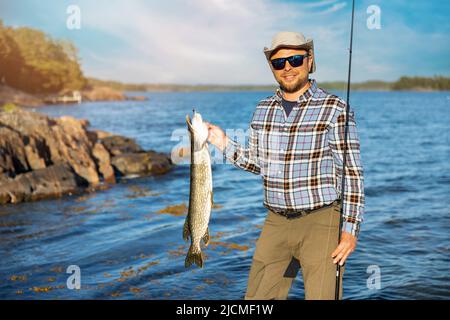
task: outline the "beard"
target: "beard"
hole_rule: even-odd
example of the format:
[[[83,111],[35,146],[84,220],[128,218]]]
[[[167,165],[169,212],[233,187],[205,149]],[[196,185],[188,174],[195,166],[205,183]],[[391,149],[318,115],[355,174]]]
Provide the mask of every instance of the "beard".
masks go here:
[[[308,81],[308,79],[302,79],[300,76],[300,78],[296,80],[297,81],[291,83],[287,83],[281,79],[277,79],[278,84],[279,82],[280,87],[284,92],[289,93],[294,93],[298,91],[305,86]]]

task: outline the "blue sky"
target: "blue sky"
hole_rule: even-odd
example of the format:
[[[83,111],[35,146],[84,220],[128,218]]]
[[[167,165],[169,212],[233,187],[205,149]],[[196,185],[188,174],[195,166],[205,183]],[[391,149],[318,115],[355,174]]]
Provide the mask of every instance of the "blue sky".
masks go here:
[[[78,47],[84,73],[88,76],[130,82],[201,84],[273,84],[274,80],[262,52],[263,47],[270,45],[272,36],[278,31],[290,30],[303,32],[308,38],[313,38],[315,43],[317,70],[313,77],[320,81],[345,80],[347,75],[351,6],[351,1],[345,0],[290,1],[284,0],[113,0],[82,1],[50,0],[45,1],[29,0],[0,0],[0,17],[7,26],[27,26],[43,30],[55,38],[70,39]],[[393,81],[403,75],[416,76],[450,75],[450,1],[425,0],[357,0],[353,54],[352,81],[361,81],[375,79]],[[66,26],[68,5],[78,5],[81,11],[81,30],[69,30]],[[372,4],[381,8],[381,30],[371,30],[367,28],[367,9]]]

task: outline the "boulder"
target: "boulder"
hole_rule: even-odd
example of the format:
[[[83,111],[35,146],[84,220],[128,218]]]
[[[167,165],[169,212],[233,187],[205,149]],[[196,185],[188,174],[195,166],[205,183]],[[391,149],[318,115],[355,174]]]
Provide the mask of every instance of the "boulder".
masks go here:
[[[145,151],[135,142],[135,140],[130,138],[118,135],[114,135],[110,136],[107,136],[100,140],[102,143],[110,153],[114,156],[122,154],[131,153],[140,153]]]
[[[0,174],[4,174],[8,176],[14,177],[17,173],[26,172],[32,170],[32,168],[29,163],[27,159],[27,152],[25,149],[25,145],[23,137],[21,133],[8,126],[0,126]],[[27,151],[30,153],[32,151]]]
[[[17,175],[14,179],[7,182],[3,182],[0,189],[0,204],[13,203],[17,203],[25,201],[31,201],[56,197],[73,192],[78,192],[90,185],[86,180],[76,174],[76,173],[68,163],[55,164],[48,167]]]
[[[172,165],[170,158],[164,154],[151,151],[146,152],[136,153],[126,153],[117,155],[112,158],[112,164],[119,174],[125,176],[136,176],[134,175],[143,176],[152,174],[156,175],[163,174],[167,172],[171,169]]]
[[[106,149],[103,145],[103,144],[97,142],[94,146],[92,152],[93,155],[96,160],[98,168],[98,170],[101,174],[105,182],[111,183],[115,183],[116,181],[113,168],[111,165],[111,160],[110,155]]]
[[[0,134],[0,146],[2,146],[2,139],[6,139],[6,143],[14,144],[10,154],[16,172],[24,172],[45,167],[51,164],[65,163],[69,163],[75,171],[79,175],[88,181],[92,184],[96,184],[100,181],[95,162],[91,154],[91,150],[93,146],[91,141],[88,137],[85,128],[86,122],[78,120],[72,117],[62,117],[58,119],[54,119],[42,114],[24,110],[19,108],[11,112],[0,112],[0,125],[1,125],[17,133],[16,140]]]
[[[87,134],[95,138],[95,141],[105,139],[103,138],[109,137],[114,135],[113,133],[101,130],[89,130]]]
[[[154,174],[162,174],[168,172],[173,165],[169,157],[151,150],[147,151],[141,148],[133,139],[99,130],[88,130],[89,121],[68,116],[57,118],[52,118],[42,114],[25,110],[20,108],[6,110],[0,110],[0,203],[14,203],[54,197],[80,190],[100,190],[110,184],[116,183],[116,176],[140,176]]]

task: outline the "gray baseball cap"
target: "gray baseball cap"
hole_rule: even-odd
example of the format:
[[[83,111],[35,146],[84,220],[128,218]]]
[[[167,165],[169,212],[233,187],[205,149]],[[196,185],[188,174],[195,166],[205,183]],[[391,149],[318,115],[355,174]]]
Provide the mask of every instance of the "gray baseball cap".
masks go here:
[[[277,50],[281,48],[303,49],[309,51],[314,57],[314,46],[313,39],[306,39],[302,33],[286,31],[276,33],[272,40],[272,44],[270,48],[264,47],[264,53],[266,56],[267,60],[270,60],[270,56]],[[315,56],[313,59],[313,64],[310,73],[316,72]]]

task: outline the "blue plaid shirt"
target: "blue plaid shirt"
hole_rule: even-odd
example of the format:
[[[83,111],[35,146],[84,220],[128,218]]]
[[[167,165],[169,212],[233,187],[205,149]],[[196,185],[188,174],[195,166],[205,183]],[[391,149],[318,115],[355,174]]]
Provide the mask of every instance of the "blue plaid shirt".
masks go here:
[[[273,212],[292,213],[296,211],[316,209],[328,204],[341,197],[341,190],[346,102],[318,87],[315,80],[310,80],[311,86],[304,94],[299,97],[298,103],[287,117],[281,104],[282,92],[278,88],[275,94],[259,102],[251,120],[248,143],[245,147],[231,138],[225,149],[225,156],[237,167],[262,176],[264,188],[264,206]],[[354,110],[350,109],[347,147],[345,183],[345,199],[343,199],[343,230],[358,237],[363,215],[364,205],[363,172],[360,156],[360,145],[354,115]]]

